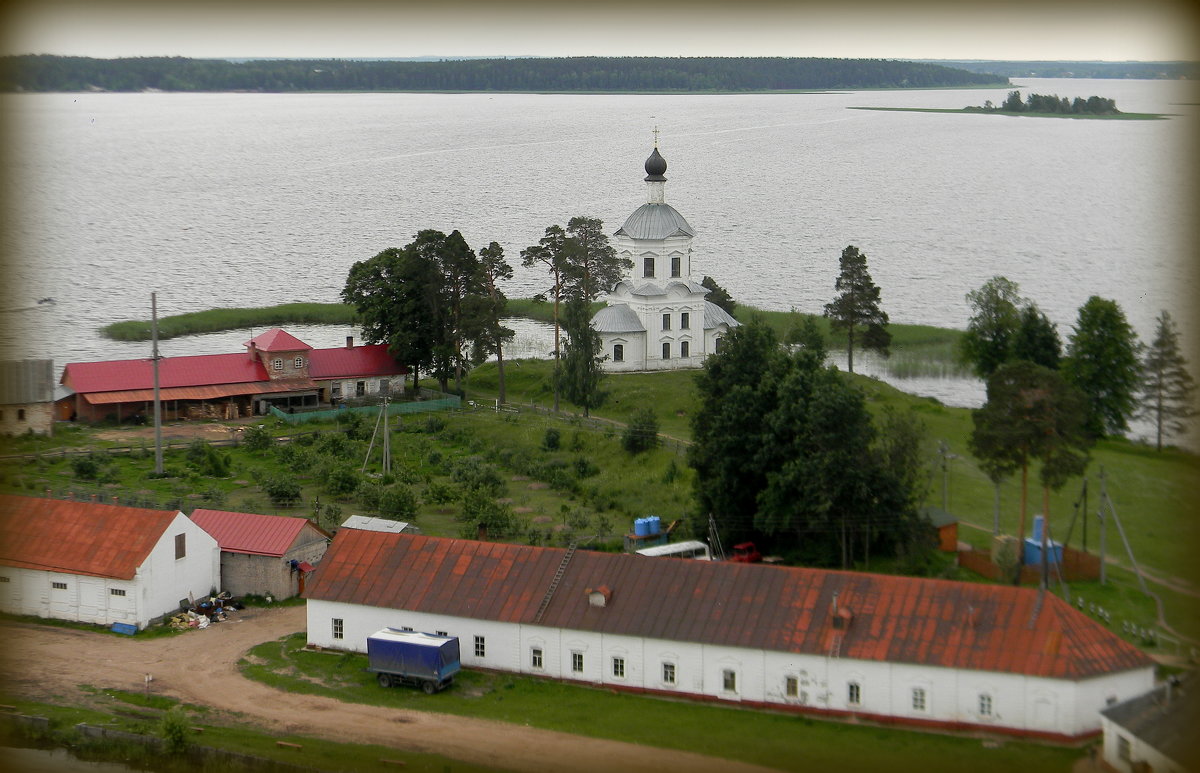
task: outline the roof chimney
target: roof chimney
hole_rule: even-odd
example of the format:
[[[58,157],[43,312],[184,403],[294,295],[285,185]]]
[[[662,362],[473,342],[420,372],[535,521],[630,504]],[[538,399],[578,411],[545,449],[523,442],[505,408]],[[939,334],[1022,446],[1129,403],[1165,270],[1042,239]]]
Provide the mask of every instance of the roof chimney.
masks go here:
[[[353,336],[346,336],[346,348],[353,348]]]

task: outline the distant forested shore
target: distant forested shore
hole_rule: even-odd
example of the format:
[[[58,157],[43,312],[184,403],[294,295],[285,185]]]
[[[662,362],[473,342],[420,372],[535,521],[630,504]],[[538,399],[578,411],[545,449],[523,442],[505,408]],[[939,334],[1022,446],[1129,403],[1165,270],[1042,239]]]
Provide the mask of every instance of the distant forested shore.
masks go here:
[[[1120,61],[1008,61],[993,60],[973,61],[940,60],[920,60],[926,62],[974,72],[1001,75],[1013,78],[1081,78],[1104,79],[1200,79],[1200,63],[1188,61],[1156,61],[1152,62]]]
[[[739,58],[582,57],[444,60],[436,61],[348,60],[229,60],[156,57],[109,59],[40,55],[0,56],[0,92],[148,91],[199,92],[409,91],[580,92],[750,92],[841,89],[922,88],[1008,85],[1007,77],[927,63],[871,59],[794,58],[771,57]]]

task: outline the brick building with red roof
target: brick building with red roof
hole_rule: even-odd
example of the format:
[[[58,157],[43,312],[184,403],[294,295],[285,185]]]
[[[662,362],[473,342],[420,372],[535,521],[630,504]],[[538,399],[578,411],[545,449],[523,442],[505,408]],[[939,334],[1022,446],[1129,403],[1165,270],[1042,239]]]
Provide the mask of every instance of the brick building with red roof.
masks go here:
[[[234,512],[197,508],[190,516],[193,521],[216,539],[221,549],[221,577],[223,589],[236,596],[251,594],[282,599],[294,596],[304,591],[306,577],[320,561],[332,536],[305,518]]]
[[[645,557],[341,529],[308,585],[308,641],[315,646],[364,651],[366,636],[386,626],[459,636],[464,665],[581,681],[606,687],[941,728],[972,728],[1065,740],[1098,733],[1101,711],[1107,704],[1143,693],[1153,685],[1154,664],[1142,651],[1052,594],[1028,588],[816,569]]]
[[[403,390],[406,369],[391,357],[385,345],[355,345],[349,337],[345,347],[315,349],[277,327],[247,341],[245,353],[162,358],[159,362],[159,395],[165,420],[196,419],[230,419],[267,413],[271,405],[282,409],[328,405],[348,397],[361,397]],[[58,401],[58,418],[94,421],[110,418],[117,421],[151,416],[154,396],[154,373],[151,359],[66,364],[60,382],[73,393]]]
[[[220,555],[216,540],[180,512],[0,494],[0,611],[99,624],[125,623],[142,629],[155,619],[178,610],[191,594],[199,599],[220,588]]]

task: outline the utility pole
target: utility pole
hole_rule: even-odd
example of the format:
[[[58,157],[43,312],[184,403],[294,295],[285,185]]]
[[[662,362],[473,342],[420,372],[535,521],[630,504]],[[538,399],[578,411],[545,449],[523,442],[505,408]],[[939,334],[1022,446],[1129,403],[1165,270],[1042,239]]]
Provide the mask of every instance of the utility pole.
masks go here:
[[[155,474],[160,476],[164,473],[163,462],[161,410],[159,368],[158,336],[157,319],[156,292],[151,292],[152,308],[152,351],[153,373],[153,406],[155,437]]]

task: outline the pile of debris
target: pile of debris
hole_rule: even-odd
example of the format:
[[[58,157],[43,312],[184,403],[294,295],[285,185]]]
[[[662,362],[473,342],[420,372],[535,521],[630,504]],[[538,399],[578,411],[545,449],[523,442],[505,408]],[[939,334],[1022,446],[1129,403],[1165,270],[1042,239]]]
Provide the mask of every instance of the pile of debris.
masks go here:
[[[192,628],[204,629],[213,623],[226,621],[230,613],[245,608],[239,599],[235,599],[226,591],[198,602],[189,594],[189,606],[170,618],[167,623],[172,629],[181,630]]]

